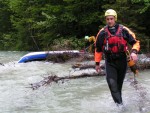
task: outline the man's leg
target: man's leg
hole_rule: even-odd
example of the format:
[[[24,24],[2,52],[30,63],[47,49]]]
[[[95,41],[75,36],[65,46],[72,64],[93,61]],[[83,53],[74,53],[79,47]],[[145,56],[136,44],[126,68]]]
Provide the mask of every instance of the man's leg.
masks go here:
[[[116,67],[106,61],[106,72],[107,76],[106,77],[109,88],[111,92],[111,96],[112,94],[113,100],[116,102],[114,103],[122,104],[122,100],[120,92],[118,88],[117,78],[118,74],[117,76],[117,71]]]
[[[125,76],[127,68],[127,62],[125,59],[124,61],[120,61],[118,65],[118,69],[119,67],[118,72],[118,80],[117,78],[118,88],[119,89],[121,96],[122,94],[122,89],[123,83]]]

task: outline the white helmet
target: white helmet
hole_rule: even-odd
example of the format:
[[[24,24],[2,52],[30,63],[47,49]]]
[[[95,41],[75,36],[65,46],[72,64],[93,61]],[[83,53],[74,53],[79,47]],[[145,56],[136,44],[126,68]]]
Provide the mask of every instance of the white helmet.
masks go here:
[[[105,13],[105,17],[108,16],[114,16],[116,21],[117,21],[117,15],[116,11],[112,9],[108,9]]]
[[[89,36],[86,36],[84,37],[86,41],[87,40],[89,39]]]

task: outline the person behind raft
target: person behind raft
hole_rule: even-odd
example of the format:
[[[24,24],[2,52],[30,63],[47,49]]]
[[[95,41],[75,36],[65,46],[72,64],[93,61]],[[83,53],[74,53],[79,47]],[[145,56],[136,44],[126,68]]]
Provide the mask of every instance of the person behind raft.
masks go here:
[[[123,104],[122,99],[122,87],[126,72],[127,66],[126,52],[127,50],[127,43],[128,43],[133,46],[132,47],[131,54],[131,58],[135,61],[137,61],[137,52],[138,52],[140,48],[139,41],[135,39],[135,34],[128,28],[120,24],[118,24],[116,23],[117,19],[117,12],[112,9],[108,9],[105,13],[105,17],[107,25],[99,31],[98,35],[97,33],[96,41],[95,58],[96,66],[95,68],[98,73],[101,70],[99,65],[102,58],[102,53],[106,54],[105,55],[106,74],[106,78],[111,94],[114,101],[117,105],[121,105]]]
[[[88,51],[90,53],[94,53],[95,51],[95,47],[94,46],[95,40],[96,42],[95,36],[92,36],[88,37],[90,36],[86,36],[84,37],[85,41],[85,48],[86,50],[84,51]]]

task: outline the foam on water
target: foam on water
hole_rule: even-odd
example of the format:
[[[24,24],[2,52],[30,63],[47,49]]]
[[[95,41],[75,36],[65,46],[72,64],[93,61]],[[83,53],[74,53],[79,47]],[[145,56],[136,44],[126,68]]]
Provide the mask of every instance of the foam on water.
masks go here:
[[[17,61],[22,55],[24,53],[16,52],[0,52],[0,60],[6,66],[0,66],[0,113],[150,113],[150,106],[149,102],[150,96],[150,70],[142,71],[139,75],[138,80],[140,84],[144,89],[140,90],[142,92],[146,91],[146,100],[141,100],[143,99],[135,88],[130,85],[130,81],[125,80],[123,88],[123,98],[125,110],[121,109],[116,106],[113,101],[106,82],[105,77],[95,77],[79,79],[66,81],[63,83],[60,82],[51,84],[51,86],[44,86],[34,91],[28,88],[30,83],[34,83],[42,80],[44,76],[47,76],[52,73],[62,77],[71,73],[76,75],[85,72],[87,73],[94,72],[94,70],[89,70],[77,72],[77,71],[74,72],[70,70],[72,62],[69,62],[62,64],[46,62],[33,62],[22,64],[18,64]],[[143,111],[139,109],[142,103],[143,105]],[[125,78],[127,79],[133,75],[129,75]],[[6,56],[9,54],[9,57]]]

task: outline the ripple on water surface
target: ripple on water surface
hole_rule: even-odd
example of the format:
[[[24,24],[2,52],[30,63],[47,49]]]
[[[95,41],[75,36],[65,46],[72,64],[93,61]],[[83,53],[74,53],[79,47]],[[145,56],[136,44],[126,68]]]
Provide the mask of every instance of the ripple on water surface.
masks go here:
[[[150,113],[150,106],[149,102],[150,96],[150,71],[148,70],[142,71],[137,79],[138,79],[140,87],[144,88],[140,91],[136,91],[136,89],[130,85],[130,81],[126,80],[131,76],[127,76],[123,88],[123,97],[125,109],[124,110],[117,108],[112,99],[106,82],[105,77],[95,77],[79,79],[66,81],[63,83],[60,82],[51,84],[51,86],[44,86],[34,91],[28,88],[30,83],[34,83],[42,80],[44,76],[47,76],[52,73],[60,76],[64,76],[69,74],[70,69],[73,62],[69,62],[62,64],[54,63],[56,64],[45,62],[33,62],[22,64],[17,64],[17,60],[22,56],[22,53],[12,52],[6,53],[8,52],[1,52],[0,59],[3,59],[4,66],[0,66],[0,113]],[[146,98],[143,98],[140,94],[140,92],[146,92]],[[95,70],[86,70],[87,73]],[[72,71],[71,73],[78,74],[83,72],[77,73]],[[9,53],[9,57],[6,61],[6,58]]]

